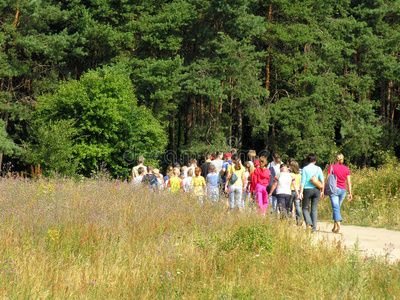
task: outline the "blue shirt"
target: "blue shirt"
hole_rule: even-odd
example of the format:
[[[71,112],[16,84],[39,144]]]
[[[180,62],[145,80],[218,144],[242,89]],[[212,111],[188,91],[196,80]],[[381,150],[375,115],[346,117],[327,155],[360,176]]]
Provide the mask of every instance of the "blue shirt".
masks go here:
[[[314,164],[310,164],[303,168],[302,172],[302,176],[300,185],[305,187],[303,188],[306,189],[316,188],[316,186],[310,182],[311,177],[315,175],[322,182],[324,182],[324,177],[322,171],[322,169]]]
[[[215,172],[213,172],[208,174],[206,180],[208,188],[209,187],[218,187],[219,177],[217,173]]]

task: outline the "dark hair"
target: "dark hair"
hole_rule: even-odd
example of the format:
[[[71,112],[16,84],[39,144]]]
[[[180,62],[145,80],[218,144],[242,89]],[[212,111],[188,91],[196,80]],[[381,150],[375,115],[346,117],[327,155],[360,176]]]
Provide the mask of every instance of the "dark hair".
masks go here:
[[[316,162],[316,158],[315,154],[311,153],[307,155],[307,162],[309,163]]]
[[[215,155],[215,158],[218,158],[218,156],[223,156],[223,152],[221,151],[217,151]]]
[[[152,173],[153,169],[153,166],[152,165],[148,165],[147,167],[147,171],[148,173]]]
[[[231,158],[232,162],[233,160],[235,170],[240,170],[241,168],[240,160],[238,155],[237,154],[233,154]]]
[[[290,165],[293,160],[294,162],[294,158],[290,157],[287,159],[287,164],[289,164]]]
[[[143,167],[139,167],[138,170],[138,175],[142,175],[144,172],[144,168]]]

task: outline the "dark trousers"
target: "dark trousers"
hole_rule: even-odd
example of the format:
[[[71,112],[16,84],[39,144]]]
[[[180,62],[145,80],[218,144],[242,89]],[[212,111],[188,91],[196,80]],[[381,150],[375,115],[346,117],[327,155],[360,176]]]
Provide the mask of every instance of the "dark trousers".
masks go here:
[[[303,194],[302,206],[303,212],[303,216],[307,226],[312,225],[313,227],[313,231],[316,231],[317,227],[317,210],[320,197],[320,190],[316,188],[313,188],[309,189],[304,189]],[[311,208],[310,206],[311,203]]]
[[[284,216],[290,212],[291,198],[291,194],[277,194],[277,199],[279,211],[280,210]]]

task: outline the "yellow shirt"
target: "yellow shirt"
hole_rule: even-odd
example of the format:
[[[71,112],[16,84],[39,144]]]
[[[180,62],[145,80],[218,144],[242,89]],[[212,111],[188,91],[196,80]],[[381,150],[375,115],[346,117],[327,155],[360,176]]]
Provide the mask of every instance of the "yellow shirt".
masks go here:
[[[295,177],[295,182],[298,189],[300,189],[301,176],[302,178],[301,174],[289,173],[291,174],[294,179]],[[294,186],[291,186],[291,190],[293,191],[296,190],[292,187]]]
[[[204,194],[204,190],[205,184],[206,186],[205,180],[203,176],[197,176],[192,178],[193,191],[193,195],[196,196],[203,196]]]

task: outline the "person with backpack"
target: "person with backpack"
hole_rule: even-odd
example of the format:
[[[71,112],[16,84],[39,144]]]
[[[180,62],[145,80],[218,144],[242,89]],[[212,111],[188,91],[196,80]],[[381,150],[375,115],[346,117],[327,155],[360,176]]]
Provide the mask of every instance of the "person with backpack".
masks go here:
[[[241,164],[241,162],[237,154],[234,154],[232,157],[233,164],[227,167],[227,175],[226,179],[225,188],[229,195],[229,206],[231,211],[233,211],[236,203],[237,208],[238,206],[239,211],[243,211],[243,205],[242,196],[244,188],[245,180],[244,176],[245,172],[245,168]],[[227,189],[229,184],[229,190]]]
[[[153,173],[153,167],[152,165],[148,165],[147,168],[147,174],[143,176],[142,183],[146,184],[144,185],[149,185],[150,189],[150,190],[154,191],[158,189],[158,182],[157,178]]]
[[[352,189],[351,182],[350,171],[347,166],[344,165],[344,155],[340,153],[335,156],[335,163],[329,167],[327,177],[325,183],[325,187],[327,183],[330,176],[336,176],[336,192],[330,195],[329,195],[331,202],[333,213],[334,226],[332,232],[340,234],[342,233],[340,224],[342,221],[340,210],[343,201],[346,195],[346,182],[349,191],[348,196],[348,201],[352,201]]]

